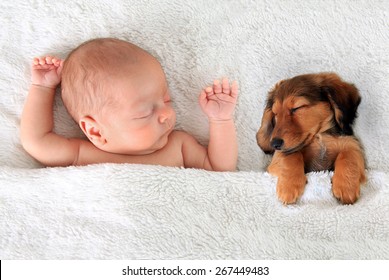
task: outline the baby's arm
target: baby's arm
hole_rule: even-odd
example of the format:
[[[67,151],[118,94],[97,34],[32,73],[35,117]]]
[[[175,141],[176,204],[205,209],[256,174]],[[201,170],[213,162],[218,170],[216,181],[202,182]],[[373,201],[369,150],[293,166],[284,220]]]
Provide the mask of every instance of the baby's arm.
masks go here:
[[[208,147],[205,151],[195,140],[187,140],[183,145],[183,153],[186,166],[191,167],[201,167],[208,170],[221,171],[235,171],[237,162],[238,150],[235,127],[233,119],[233,115],[238,95],[238,87],[236,82],[232,83],[231,88],[227,79],[223,79],[222,84],[217,80],[214,82],[213,87],[208,87],[202,91],[199,98],[199,102],[202,109],[208,117],[210,129],[210,138]]]
[[[78,154],[79,140],[75,139],[67,139],[58,135],[53,132],[53,105],[56,88],[61,80],[61,72],[63,65],[63,61],[55,57],[47,56],[48,57],[35,58],[32,65],[32,81],[24,108],[21,119],[21,141],[23,146],[27,152],[43,164],[50,166],[65,166],[75,163]]]

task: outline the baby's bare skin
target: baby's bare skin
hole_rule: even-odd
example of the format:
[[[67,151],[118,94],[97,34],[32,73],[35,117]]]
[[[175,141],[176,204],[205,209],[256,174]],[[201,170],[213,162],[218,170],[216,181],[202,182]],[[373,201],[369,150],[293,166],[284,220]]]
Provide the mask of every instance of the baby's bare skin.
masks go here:
[[[32,66],[32,82],[22,116],[21,123],[21,138],[23,146],[32,156],[46,166],[58,166],[81,165],[100,163],[133,163],[183,167],[222,171],[232,171],[236,169],[237,155],[237,143],[233,116],[238,94],[238,88],[235,82],[230,85],[227,79],[215,80],[213,85],[202,90],[199,97],[199,104],[209,120],[210,130],[210,139],[208,147],[201,146],[193,136],[185,132],[173,130],[175,121],[175,112],[171,106],[169,93],[162,69],[155,63],[146,64],[145,73],[152,74],[150,86],[140,94],[138,89],[134,90],[125,80],[116,82],[117,92],[124,88],[122,101],[112,109],[105,108],[107,112],[115,112],[101,118],[91,115],[80,118],[79,125],[89,140],[63,137],[53,132],[53,106],[55,90],[61,81],[61,74],[64,61],[59,58],[50,56],[34,59]],[[142,83],[150,77],[140,75],[137,79]]]

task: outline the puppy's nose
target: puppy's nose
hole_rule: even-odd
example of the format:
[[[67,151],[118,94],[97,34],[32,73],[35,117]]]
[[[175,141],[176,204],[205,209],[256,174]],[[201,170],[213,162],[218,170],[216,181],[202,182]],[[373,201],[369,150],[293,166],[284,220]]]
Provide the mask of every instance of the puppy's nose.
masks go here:
[[[271,141],[271,145],[274,149],[279,150],[280,150],[284,143],[284,140],[280,138],[275,138]]]

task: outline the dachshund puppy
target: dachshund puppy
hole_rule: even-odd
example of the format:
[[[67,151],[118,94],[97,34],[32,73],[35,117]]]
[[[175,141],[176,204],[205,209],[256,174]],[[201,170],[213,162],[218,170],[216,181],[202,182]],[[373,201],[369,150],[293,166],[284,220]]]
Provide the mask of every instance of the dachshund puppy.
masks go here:
[[[365,170],[364,157],[360,143],[353,135],[352,125],[356,115],[357,108],[360,103],[361,99],[357,89],[354,85],[342,81],[340,77],[334,73],[317,73],[297,76],[287,80],[280,81],[269,93],[266,107],[264,111],[261,126],[256,136],[258,145],[266,153],[274,154],[271,162],[268,168],[268,172],[278,177],[277,188],[278,198],[285,204],[294,203],[302,195],[307,181],[305,173],[311,171],[334,170],[332,181],[332,191],[335,197],[345,204],[352,204],[357,200],[360,194],[360,185],[365,182]]]

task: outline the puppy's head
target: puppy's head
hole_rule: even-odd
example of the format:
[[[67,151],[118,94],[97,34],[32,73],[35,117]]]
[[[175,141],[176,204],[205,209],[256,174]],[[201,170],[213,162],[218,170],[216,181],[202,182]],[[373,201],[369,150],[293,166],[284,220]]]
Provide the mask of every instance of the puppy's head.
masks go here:
[[[257,140],[258,144],[265,153],[273,153],[276,149],[288,154],[297,151],[308,145],[316,134],[331,130],[331,133],[349,135],[353,134],[351,126],[356,116],[356,110],[361,100],[357,88],[353,85],[343,81],[335,73],[304,74],[287,80],[281,81],[275,85],[273,89],[269,92],[266,107],[263,114],[262,123],[257,135]]]

